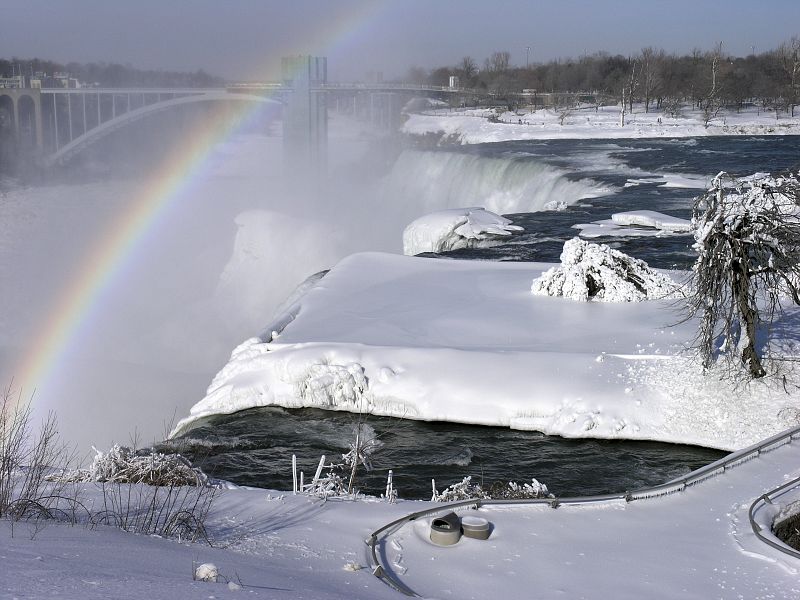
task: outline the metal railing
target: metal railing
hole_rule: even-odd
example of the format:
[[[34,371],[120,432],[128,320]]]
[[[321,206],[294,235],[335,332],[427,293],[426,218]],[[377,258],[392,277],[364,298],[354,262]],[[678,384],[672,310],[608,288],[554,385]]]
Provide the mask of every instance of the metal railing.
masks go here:
[[[760,524],[756,522],[755,516],[758,511],[767,505],[773,505],[772,500],[778,496],[800,485],[800,478],[796,478],[764,494],[758,498],[751,504],[748,514],[751,527],[756,537],[768,545],[788,555],[798,558],[800,558],[800,552],[783,543],[779,543],[763,534],[763,529]]]
[[[448,503],[411,513],[395,520],[372,532],[365,542],[370,548],[371,567],[373,574],[396,590],[408,596],[419,597],[416,593],[385,568],[380,560],[379,539],[383,536],[414,520],[444,512],[468,507],[477,509],[483,506],[544,504],[554,508],[564,505],[573,505],[621,501],[628,502],[663,496],[679,492],[729,470],[761,455],[789,443],[794,439],[800,439],[800,425],[777,434],[680,477],[665,483],[624,493],[562,498],[546,498],[523,500],[495,500],[473,499]],[[751,507],[751,524],[756,527],[753,518],[755,504],[766,497],[799,482],[798,479],[760,497]],[[757,532],[759,538],[774,547],[786,551],[777,544]],[[800,553],[791,551],[786,553],[800,558]]]

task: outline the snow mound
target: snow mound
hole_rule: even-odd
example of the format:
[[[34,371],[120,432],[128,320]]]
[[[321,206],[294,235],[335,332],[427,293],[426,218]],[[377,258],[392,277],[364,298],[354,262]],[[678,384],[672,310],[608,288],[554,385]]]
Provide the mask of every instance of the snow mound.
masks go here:
[[[512,221],[480,207],[443,210],[428,214],[415,220],[405,228],[403,235],[404,255],[414,255],[425,252],[442,252],[456,249],[497,244],[514,234],[522,231],[522,227],[511,225]]]
[[[650,268],[647,263],[601,244],[593,244],[577,238],[566,241],[561,256],[561,265],[549,269],[532,282],[531,290],[534,295],[562,296],[579,301],[596,300],[606,302],[635,302],[652,299],[676,298],[677,285],[671,278]]]
[[[209,582],[217,582],[219,575],[219,571],[215,564],[211,563],[203,563],[196,568],[194,576],[195,580]]]

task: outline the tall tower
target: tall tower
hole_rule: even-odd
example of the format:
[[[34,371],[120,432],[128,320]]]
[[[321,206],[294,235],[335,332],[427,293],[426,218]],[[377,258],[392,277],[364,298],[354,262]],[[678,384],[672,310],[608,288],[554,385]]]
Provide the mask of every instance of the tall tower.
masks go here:
[[[293,170],[312,170],[320,174],[326,171],[328,130],[326,96],[322,87],[327,81],[327,57],[300,56],[282,57],[282,77],[284,85],[292,89],[285,112],[283,129],[285,162]]]

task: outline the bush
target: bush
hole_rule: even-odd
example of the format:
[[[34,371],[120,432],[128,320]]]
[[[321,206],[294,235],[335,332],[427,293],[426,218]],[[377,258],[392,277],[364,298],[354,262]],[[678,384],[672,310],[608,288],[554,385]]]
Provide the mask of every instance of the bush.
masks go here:
[[[533,478],[530,484],[526,483],[521,485],[514,482],[495,482],[485,489],[480,485],[471,483],[471,477],[467,476],[459,483],[451,485],[439,494],[434,487],[432,501],[443,502],[448,502],[473,499],[524,499],[553,498],[546,485]]]
[[[97,452],[90,468],[64,472],[50,479],[60,482],[95,482],[101,484],[103,509],[91,514],[91,523],[111,525],[133,533],[171,537],[193,541],[203,539],[210,543],[205,528],[205,522],[215,494],[215,489],[209,485],[207,476],[179,454],[165,454],[149,450],[138,451],[115,444],[108,452]]]
[[[10,517],[15,520],[32,516],[50,518],[67,513],[57,505],[71,499],[73,520],[76,497],[66,498],[64,484],[49,485],[46,476],[54,470],[65,469],[75,457],[58,439],[56,418],[52,412],[48,414],[38,431],[33,430],[31,404],[21,400],[21,393],[15,396],[8,387],[4,392],[0,404],[0,517]]]

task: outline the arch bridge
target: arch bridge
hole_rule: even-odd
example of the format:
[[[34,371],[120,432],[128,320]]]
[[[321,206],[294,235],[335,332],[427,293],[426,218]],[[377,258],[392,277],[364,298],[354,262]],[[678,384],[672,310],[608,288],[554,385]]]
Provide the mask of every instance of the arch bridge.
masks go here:
[[[202,102],[238,101],[280,104],[288,108],[291,119],[284,117],[285,139],[312,138],[313,144],[322,147],[327,143],[327,124],[312,121],[326,121],[324,114],[329,108],[370,121],[377,129],[394,130],[399,126],[401,109],[409,99],[419,96],[435,97],[439,99],[472,98],[490,99],[498,96],[487,91],[424,85],[396,83],[329,83],[323,78],[302,83],[297,79],[279,84],[235,84],[221,88],[0,88],[0,132],[10,133],[16,146],[26,155],[38,155],[46,165],[63,162],[76,153],[114,131],[154,114],[181,106]]]

